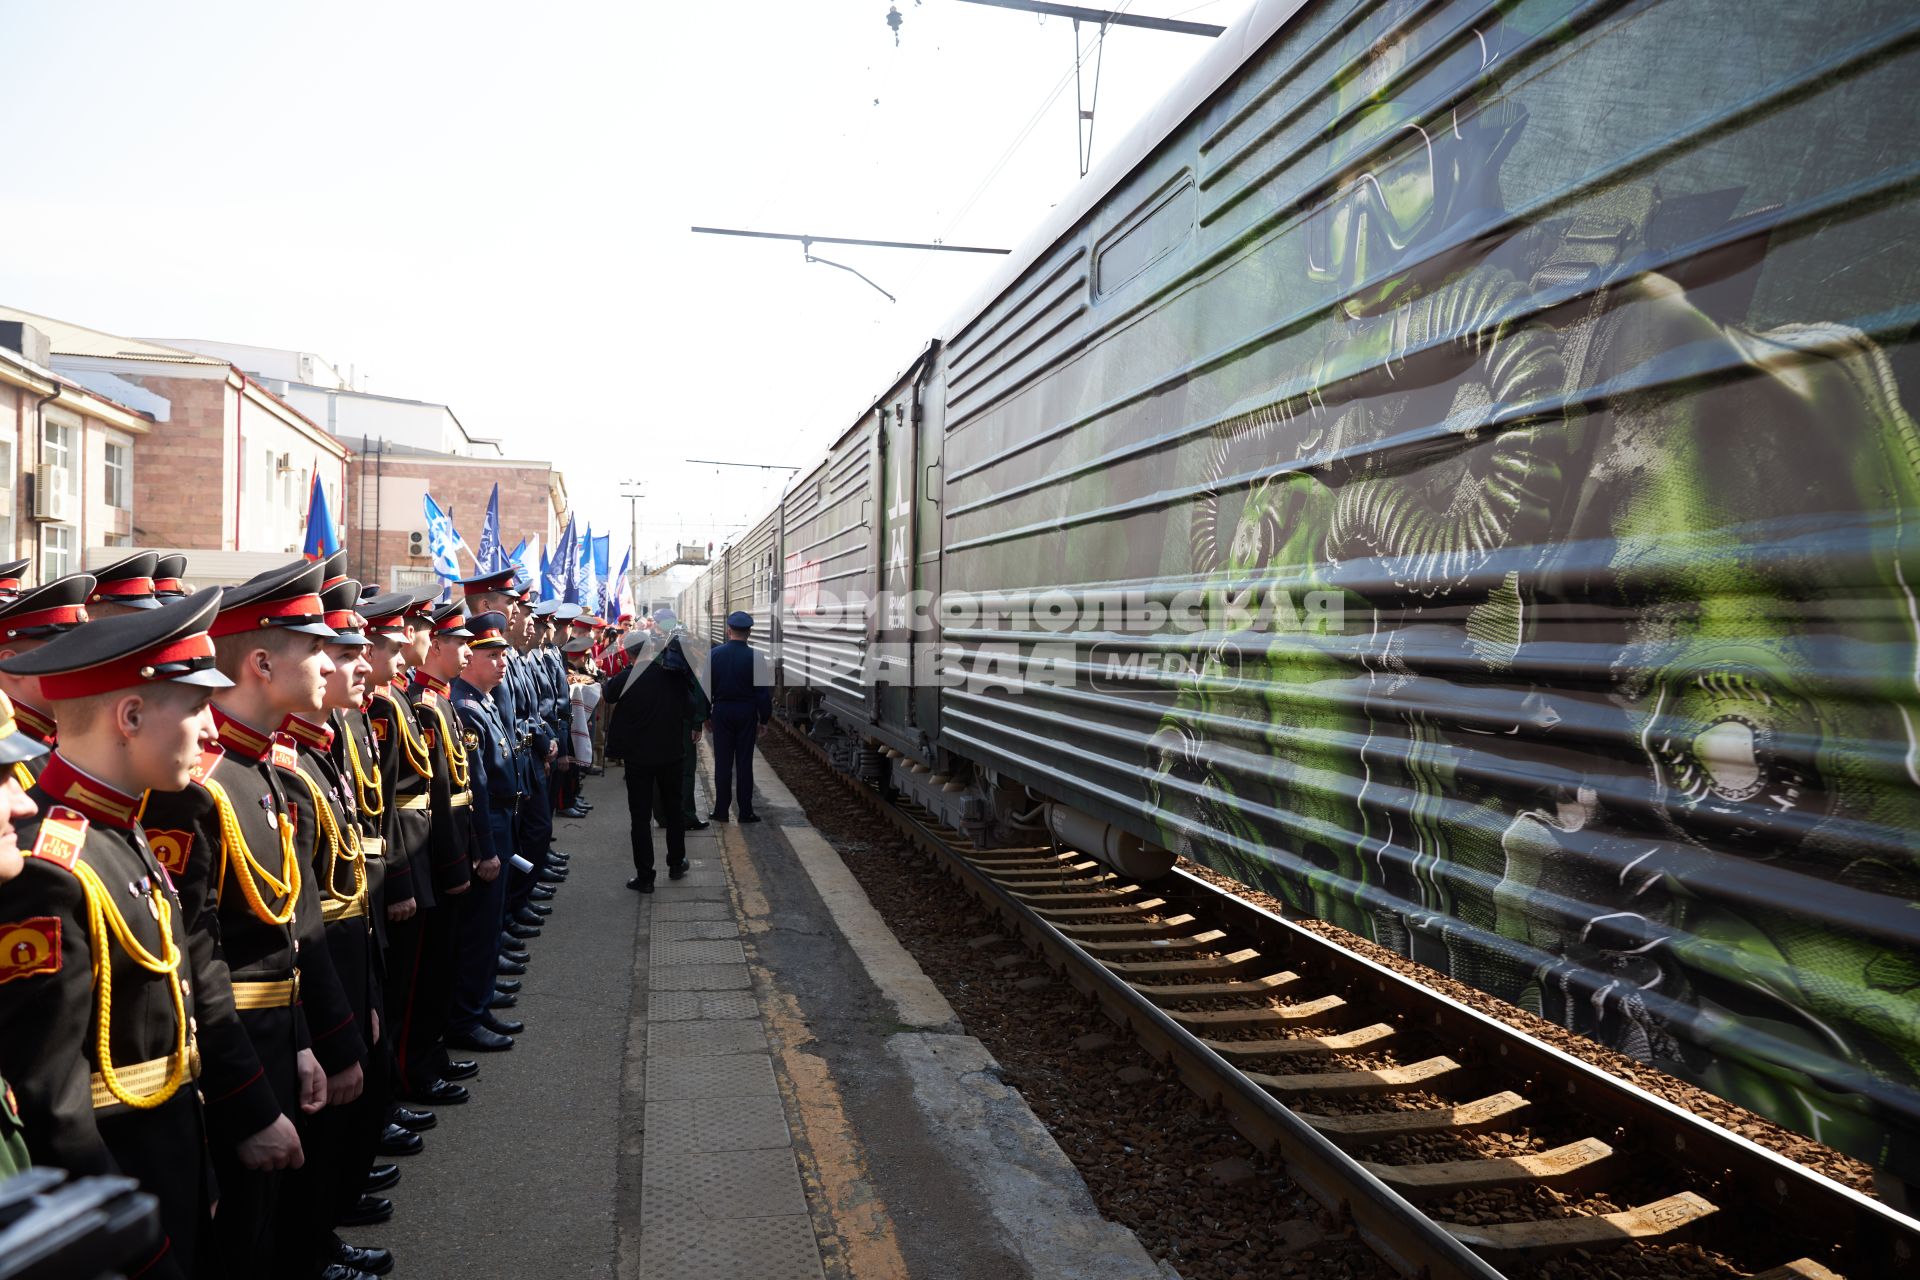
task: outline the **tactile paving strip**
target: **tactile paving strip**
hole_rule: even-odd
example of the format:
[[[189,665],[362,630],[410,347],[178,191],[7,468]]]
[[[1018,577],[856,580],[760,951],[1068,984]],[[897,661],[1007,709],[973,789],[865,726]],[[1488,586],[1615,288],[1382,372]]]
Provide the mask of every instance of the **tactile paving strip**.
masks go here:
[[[711,1221],[695,1216],[678,1218],[664,1217],[643,1229],[640,1250],[641,1277],[670,1277],[677,1280],[817,1280],[823,1273],[811,1222],[804,1215]]]
[[[651,926],[651,937],[653,941],[705,940],[738,939],[738,927],[731,919],[721,920],[655,920]]]
[[[656,938],[651,942],[649,960],[651,966],[671,967],[681,965],[744,965],[746,958],[742,944],[737,940],[692,939],[688,940],[664,940]]]
[[[724,882],[702,883],[689,880],[671,881],[662,874],[656,877],[654,900],[657,904],[663,901],[698,901],[727,902],[728,890]]]
[[[736,1097],[716,1099],[680,1099],[653,1101],[645,1103],[644,1148],[646,1160],[677,1154],[757,1149],[782,1149],[791,1146],[791,1136],[781,1100],[776,1097]]]
[[[650,1059],[646,1065],[645,1096],[648,1101],[707,1098],[778,1097],[778,1089],[769,1055],[762,1053],[723,1057],[675,1058]]]
[[[752,993],[748,991],[703,992],[699,991],[665,991],[650,994],[647,1005],[647,1016],[650,1022],[663,1022],[705,1019],[757,1018],[759,1011]]]
[[[649,966],[649,987],[651,991],[700,991],[749,990],[751,985],[748,968],[743,964],[689,964]]]
[[[655,923],[674,921],[732,921],[734,917],[730,904],[719,901],[675,901],[663,900],[656,894],[652,911],[652,918]]]
[[[714,1219],[803,1215],[808,1211],[795,1156],[790,1148],[746,1150],[661,1156],[642,1162],[642,1231],[659,1222],[662,1211],[678,1216],[698,1216]]]
[[[749,1053],[765,1053],[768,1048],[765,1033],[757,1017],[717,1021],[664,1021],[651,1024],[647,1033],[646,1052],[650,1060],[657,1058],[712,1057]]]

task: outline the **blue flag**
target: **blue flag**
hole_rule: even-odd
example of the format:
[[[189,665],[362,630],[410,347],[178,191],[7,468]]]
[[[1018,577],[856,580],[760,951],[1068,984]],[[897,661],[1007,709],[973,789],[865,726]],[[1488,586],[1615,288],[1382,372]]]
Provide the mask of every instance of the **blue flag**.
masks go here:
[[[429,546],[434,572],[446,581],[456,581],[464,576],[458,560],[457,551],[464,544],[451,522],[451,518],[428,493],[423,496]]]
[[[575,549],[575,563],[574,596],[572,602],[581,604],[583,608],[591,611],[598,608],[598,587],[593,572],[592,547],[594,539],[589,522]]]
[[[324,491],[316,465],[311,484],[303,557],[308,560],[323,560],[340,549],[340,541],[328,508]]]
[[[591,544],[593,579],[596,593],[593,597],[597,613],[604,617],[609,587],[610,549],[610,534],[593,537]]]
[[[478,548],[475,552],[476,573],[496,573],[508,567],[506,562],[499,524],[499,488],[496,482],[492,489],[481,534]]]
[[[577,553],[578,539],[573,518],[570,514],[566,528],[554,550],[552,571],[556,581],[557,598],[563,603],[579,603],[579,578]]]
[[[536,534],[532,539],[524,538],[506,557],[507,565],[515,570],[516,587],[523,591],[536,586],[541,580],[539,575],[542,558],[539,546],[539,539]]]
[[[557,592],[551,570],[551,559],[547,550],[542,549],[539,554],[539,576],[537,580],[539,597],[542,602],[557,599]]]
[[[628,583],[628,573],[631,561],[631,545],[628,551],[623,557],[617,576],[610,581],[607,593],[608,606],[605,615],[609,621],[615,621],[626,614],[626,595]]]

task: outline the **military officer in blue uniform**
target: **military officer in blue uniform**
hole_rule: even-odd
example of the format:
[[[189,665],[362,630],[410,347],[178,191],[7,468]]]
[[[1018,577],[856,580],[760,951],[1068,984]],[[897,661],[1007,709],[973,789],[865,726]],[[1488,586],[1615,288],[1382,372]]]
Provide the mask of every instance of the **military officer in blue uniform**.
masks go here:
[[[506,617],[498,612],[484,612],[469,619],[471,661],[452,683],[451,698],[466,740],[472,807],[473,860],[476,869],[494,863],[496,872],[482,882],[468,908],[472,915],[463,924],[449,1038],[462,1042],[483,1029],[505,1038],[523,1031],[523,1024],[493,1014],[494,986],[506,889],[504,870],[514,854],[514,824],[521,793],[513,739],[494,696],[506,674],[510,643],[505,635]]]
[[[752,752],[758,729],[771,722],[771,686],[759,683],[755,655],[749,642],[754,619],[745,611],[735,611],[727,616],[727,641],[712,649],[709,671],[712,703],[711,726],[715,763],[715,808],[709,817],[714,821],[727,821],[730,789],[737,784],[738,821],[745,824],[760,821],[752,806]]]

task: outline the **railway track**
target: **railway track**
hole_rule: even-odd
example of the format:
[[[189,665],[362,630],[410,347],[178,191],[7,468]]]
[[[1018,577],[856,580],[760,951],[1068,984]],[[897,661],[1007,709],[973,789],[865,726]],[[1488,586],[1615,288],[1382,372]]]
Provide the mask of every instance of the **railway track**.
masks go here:
[[[1621,1259],[1635,1255],[1645,1273],[1697,1274],[1866,1278],[1920,1273],[1920,1224],[1769,1150],[1179,870],[1148,886],[1123,880],[1089,857],[1047,846],[982,850],[923,813],[837,771],[846,786],[945,867],[968,890],[1197,1093],[1222,1105],[1247,1140],[1282,1157],[1291,1176],[1318,1201],[1341,1213],[1389,1264],[1406,1275],[1493,1277],[1543,1273],[1615,1275]],[[790,736],[826,764],[817,745],[789,729]],[[1712,1252],[1704,1270],[1695,1243]]]

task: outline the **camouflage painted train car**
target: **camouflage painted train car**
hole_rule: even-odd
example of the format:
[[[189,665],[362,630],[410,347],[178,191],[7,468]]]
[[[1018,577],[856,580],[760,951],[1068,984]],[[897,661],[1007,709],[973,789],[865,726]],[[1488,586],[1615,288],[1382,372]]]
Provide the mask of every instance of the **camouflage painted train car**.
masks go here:
[[[783,634],[832,616],[843,663],[782,662],[789,685],[825,687],[819,718],[898,757],[895,774],[989,836],[1054,802],[1135,842],[1173,850],[1902,1175],[1920,1179],[1920,436],[1901,391],[1918,384],[1920,10],[1906,0],[1809,6],[1776,0],[1288,0],[1258,5],[1104,167],[1091,175],[953,328],[788,496],[781,536]],[[865,486],[866,572],[829,586],[833,540],[811,511],[852,501],[844,484]],[[867,591],[858,642],[833,601]],[[873,661],[904,635],[908,660]]]

